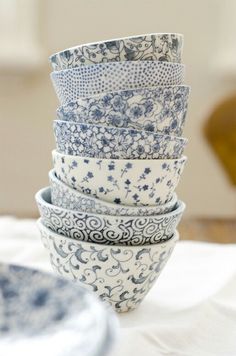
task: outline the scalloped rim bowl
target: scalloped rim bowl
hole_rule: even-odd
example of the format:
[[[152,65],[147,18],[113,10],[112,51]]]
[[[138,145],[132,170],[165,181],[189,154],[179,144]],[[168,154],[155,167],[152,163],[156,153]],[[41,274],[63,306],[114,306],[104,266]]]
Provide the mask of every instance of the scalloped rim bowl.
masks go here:
[[[155,282],[169,258],[179,237],[177,230],[172,237],[167,241],[157,244],[142,246],[110,246],[78,241],[56,234],[44,226],[41,219],[38,223],[43,243],[47,249],[49,254],[52,267],[56,273],[77,282],[86,288],[93,291],[103,300],[109,302],[114,309],[118,312],[124,312],[135,309],[142,301]]]
[[[170,200],[166,204],[153,206],[138,206],[140,207],[132,206],[134,207],[119,204],[115,204],[107,202],[89,195],[84,194],[68,186],[57,178],[54,170],[49,171],[49,179],[51,187],[51,195],[52,203],[56,206],[66,209],[71,210],[75,210],[91,213],[103,214],[107,215],[134,216],[149,216],[154,215],[165,214],[173,210],[177,202],[177,196],[175,192],[173,194]]]
[[[176,208],[171,212],[166,214],[154,216],[119,216],[105,215],[71,211],[52,205],[51,200],[51,189],[48,187],[42,189],[37,193],[35,198],[44,224],[53,231],[64,236],[67,236],[76,240],[107,245],[126,245],[128,246],[157,244],[169,239],[173,234],[180,220],[185,209],[185,205],[182,201],[178,201]]]

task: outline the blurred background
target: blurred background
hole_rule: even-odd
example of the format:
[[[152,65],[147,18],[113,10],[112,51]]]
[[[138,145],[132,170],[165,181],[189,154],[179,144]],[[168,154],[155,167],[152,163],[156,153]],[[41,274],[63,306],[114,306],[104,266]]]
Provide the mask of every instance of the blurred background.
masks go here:
[[[236,106],[234,96],[236,92],[236,63],[235,24],[236,2],[232,0],[225,2],[218,0],[179,0],[175,2],[168,0],[121,0],[117,1],[105,0],[0,0],[0,114],[1,128],[0,133],[1,155],[0,214],[9,214],[21,217],[34,217],[38,215],[34,199],[35,192],[43,186],[49,185],[47,173],[51,167],[51,151],[54,146],[52,123],[58,103],[49,76],[51,69],[47,59],[49,55],[59,50],[82,43],[125,36],[156,32],[176,32],[184,34],[185,42],[183,59],[187,68],[186,83],[192,87],[186,126],[183,134],[190,139],[186,152],[189,160],[178,189],[178,195],[188,204],[185,216],[190,219],[233,219],[236,211],[236,195],[234,183],[235,161],[235,128]]]

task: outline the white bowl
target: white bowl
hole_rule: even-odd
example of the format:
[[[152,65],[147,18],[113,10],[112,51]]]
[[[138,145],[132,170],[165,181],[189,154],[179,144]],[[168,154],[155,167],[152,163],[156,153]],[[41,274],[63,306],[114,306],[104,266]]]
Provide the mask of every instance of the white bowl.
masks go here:
[[[107,126],[133,128],[139,130],[144,130],[154,132],[160,132],[164,134],[180,136],[182,135],[184,125],[187,112],[188,100],[190,90],[190,86],[174,86],[166,87],[161,87],[149,88],[134,90],[128,90],[108,93],[84,98],[80,96],[76,102],[71,102],[66,105],[60,107],[57,111],[57,118],[61,120],[103,125]]]
[[[158,60],[162,61],[181,62],[183,43],[183,37],[181,34],[171,33],[157,33],[153,34],[149,34],[109,40],[85,44],[66,49],[50,56],[50,61],[54,71],[71,68],[83,65],[91,65],[99,63],[119,61],[130,61],[145,60],[154,61]]]
[[[117,326],[117,321],[115,315],[110,311],[93,295],[83,288],[65,279],[47,273],[17,265],[0,264],[1,298],[1,309],[0,328],[1,332],[0,345],[1,355],[8,356],[17,355],[22,356],[39,355],[38,350],[44,355],[65,355],[70,356],[79,355],[88,356],[97,355],[104,356],[110,348]],[[49,353],[49,340],[53,341],[52,342]]]
[[[167,203],[162,205],[148,206],[132,206],[126,206],[124,205],[106,202],[89,195],[84,194],[76,190],[71,188],[57,178],[53,169],[49,173],[49,177],[51,189],[51,200],[53,205],[66,209],[70,210],[109,215],[130,216],[150,216],[164,214],[168,213],[172,211],[176,208],[177,198],[176,193],[173,193],[172,197]]]
[[[170,238],[173,234],[182,216],[185,206],[184,202],[178,201],[175,209],[171,212],[163,215],[151,216],[116,216],[77,212],[60,208],[51,204],[51,193],[50,188],[45,188],[36,193],[36,200],[42,219],[43,224],[55,232],[76,240],[109,245],[125,245],[129,246],[153,244],[160,243]]]
[[[67,121],[55,120],[53,126],[57,149],[60,153],[78,156],[89,157],[112,159],[172,159],[181,157],[188,140],[185,138],[144,131],[125,128],[109,127],[97,125]]]
[[[114,91],[133,89],[138,89],[148,87],[163,86],[178,85],[183,84],[184,79],[185,67],[184,65],[178,63],[141,61],[134,62],[117,62],[98,64],[91,66],[84,66],[51,73],[51,79],[59,100],[62,105],[75,101],[81,96],[85,97]]]
[[[77,282],[86,288],[95,292],[101,299],[109,302],[116,311],[123,312],[134,309],[139,305],[155,282],[169,258],[179,237],[177,230],[173,237],[165,242],[157,244],[142,246],[113,246],[77,241],[64,236],[59,235],[46,228],[40,219],[38,223],[44,245],[48,250],[52,267],[56,273]]]
[[[184,155],[181,159],[165,160],[118,160],[101,159],[73,156],[61,154],[55,150],[52,153],[56,176],[63,182],[73,188],[83,193],[92,195],[105,201],[127,205],[135,206],[164,204],[169,201],[177,185],[187,159]]]

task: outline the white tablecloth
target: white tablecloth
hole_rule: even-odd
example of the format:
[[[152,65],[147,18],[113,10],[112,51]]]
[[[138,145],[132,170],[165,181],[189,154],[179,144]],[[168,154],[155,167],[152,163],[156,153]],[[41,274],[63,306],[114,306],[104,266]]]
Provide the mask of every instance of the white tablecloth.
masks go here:
[[[161,355],[176,356],[236,356],[236,245],[224,245],[190,242],[179,242],[170,260],[161,275],[158,281],[139,308],[135,311],[119,315],[121,330],[120,337],[113,351],[111,356],[157,356]],[[47,254],[42,246],[37,228],[34,220],[19,220],[9,217],[1,217],[0,222],[0,262],[16,263],[45,270],[51,270]]]

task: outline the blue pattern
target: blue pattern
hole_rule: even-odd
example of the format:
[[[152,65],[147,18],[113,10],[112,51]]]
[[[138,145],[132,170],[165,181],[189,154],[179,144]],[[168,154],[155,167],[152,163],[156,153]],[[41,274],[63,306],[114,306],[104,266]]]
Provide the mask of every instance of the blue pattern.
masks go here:
[[[53,355],[66,355],[71,356],[77,354],[88,356],[95,355],[102,355],[106,354],[114,337],[114,333],[116,325],[116,320],[112,314],[105,309],[103,304],[98,301],[95,297],[79,286],[64,279],[32,269],[14,265],[0,264],[0,283],[1,307],[0,330],[1,335],[0,346],[2,355],[23,355],[27,356],[32,354],[32,347],[25,347],[29,344],[35,347],[39,346],[41,351],[48,355],[48,340],[53,339]],[[62,335],[71,335],[71,337],[62,338]],[[86,314],[86,325],[84,320]],[[108,327],[110,330],[108,334]]]
[[[152,34],[148,35],[145,35],[100,42],[91,44],[86,44],[65,50],[55,54],[50,57],[50,61],[54,71],[71,68],[83,65],[90,65],[107,62],[135,61],[139,60],[158,61],[181,62],[183,39],[182,35],[176,34]]]
[[[150,88],[135,90],[129,90],[104,94],[87,98],[79,97],[76,102],[71,102],[64,106],[60,107],[57,111],[57,115],[58,119],[69,121],[80,122],[117,127],[123,127],[162,133],[169,135],[181,136],[183,131],[187,110],[190,87],[186,86],[175,86],[171,87],[164,87]]]
[[[51,79],[57,94],[58,98],[62,105],[77,101],[80,96],[85,97],[105,93],[122,90],[137,89],[149,87],[178,85],[183,84],[185,71],[185,66],[181,64],[176,63],[153,61],[137,61],[131,62],[115,62],[98,64],[95,66],[84,66],[51,73]]]
[[[64,154],[91,157],[113,159],[167,159],[180,158],[187,142],[187,139],[143,131],[138,130],[85,124],[56,120],[53,125],[57,148],[58,151]]]
[[[165,204],[161,205],[149,206],[133,206],[121,205],[119,200],[113,204],[94,197],[93,196],[84,194],[76,190],[69,187],[57,178],[53,170],[49,172],[49,176],[51,189],[51,200],[54,205],[65,209],[85,212],[89,213],[93,213],[109,215],[126,216],[147,216],[165,214],[170,212],[174,210],[176,206],[177,200],[177,196],[174,192],[170,200]],[[102,187],[100,190],[103,191]]]
[[[114,245],[143,245],[159,243],[169,239],[173,234],[182,216],[185,206],[183,202],[178,201],[175,208],[172,212],[163,215],[159,215],[144,217],[126,216],[116,216],[85,213],[78,211],[73,211],[60,208],[51,204],[51,193],[50,188],[44,188],[36,194],[36,199],[42,220],[43,224],[57,233],[81,241],[94,242],[99,244]]]
[[[69,279],[76,280],[90,290],[94,291],[102,300],[109,302],[116,311],[123,312],[134,309],[140,304],[157,279],[169,258],[178,239],[178,234],[176,231],[172,238],[162,243],[143,246],[111,246],[100,244],[78,241],[56,234],[44,226],[41,221],[39,225],[42,237],[49,251],[52,266],[55,272]]]
[[[56,175],[61,181],[73,188],[85,194],[90,194],[97,198],[114,203],[128,205],[157,205],[164,204],[169,201],[174,191],[184,167],[186,161],[186,157],[172,160],[114,160],[90,158],[86,158],[61,154],[55,150],[52,152]]]

